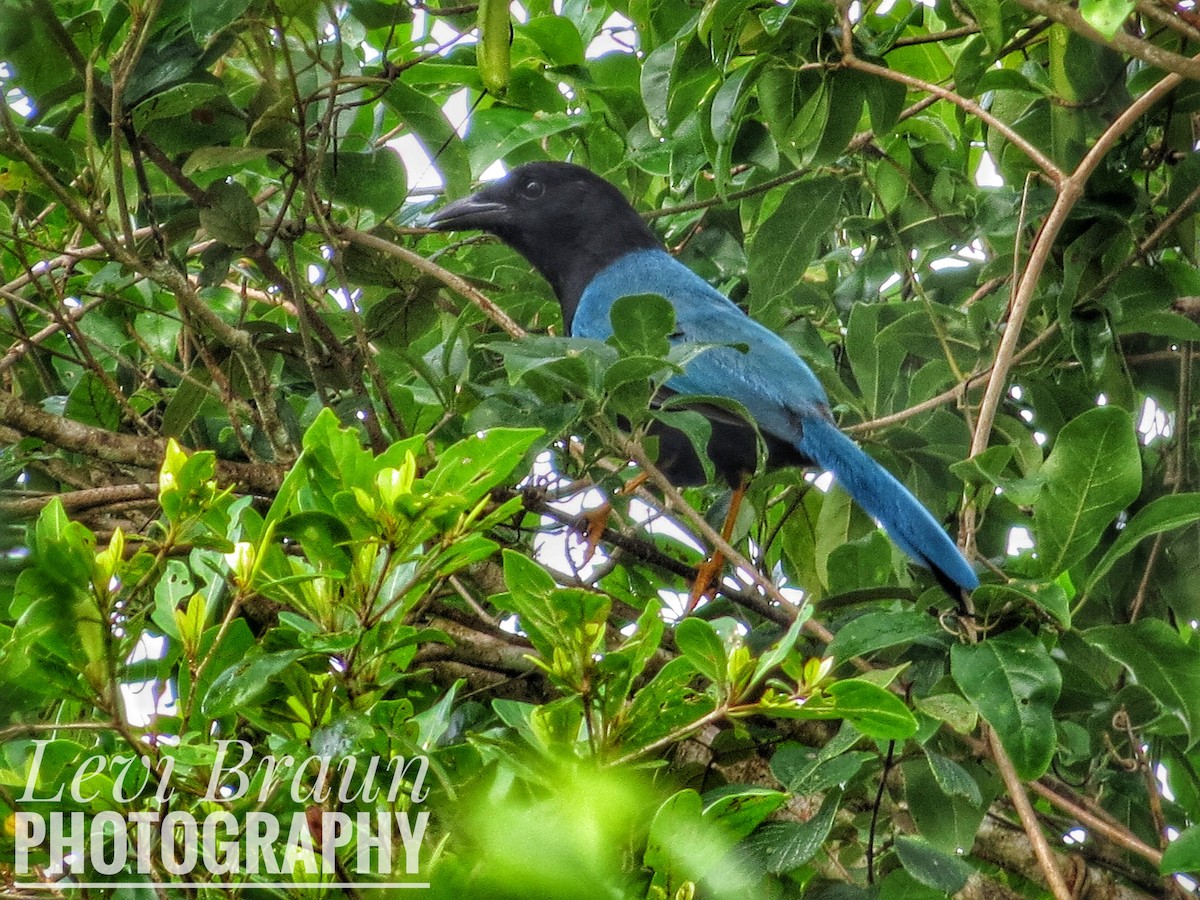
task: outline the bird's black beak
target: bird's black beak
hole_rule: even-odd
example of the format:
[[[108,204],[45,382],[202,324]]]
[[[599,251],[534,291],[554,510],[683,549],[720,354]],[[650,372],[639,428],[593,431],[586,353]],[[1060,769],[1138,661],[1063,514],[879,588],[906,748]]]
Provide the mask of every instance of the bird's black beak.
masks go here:
[[[477,194],[453,202],[442,208],[425,220],[428,227],[442,231],[476,229],[489,231],[506,220],[507,207],[504,203],[482,199]]]

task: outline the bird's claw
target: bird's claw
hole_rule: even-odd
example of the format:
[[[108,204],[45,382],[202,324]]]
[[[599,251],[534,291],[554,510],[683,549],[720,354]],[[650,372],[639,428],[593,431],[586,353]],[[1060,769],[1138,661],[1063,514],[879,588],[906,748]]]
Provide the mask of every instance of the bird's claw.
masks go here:
[[[685,616],[689,615],[695,610],[701,599],[706,598],[711,599],[715,597],[719,581],[724,565],[723,555],[718,551],[699,565],[696,576],[693,581],[689,596],[684,612]]]
[[[600,506],[593,509],[583,511],[582,516],[585,523],[585,527],[582,532],[584,550],[583,565],[589,564],[595,554],[608,524],[612,511],[611,503],[605,502]]]

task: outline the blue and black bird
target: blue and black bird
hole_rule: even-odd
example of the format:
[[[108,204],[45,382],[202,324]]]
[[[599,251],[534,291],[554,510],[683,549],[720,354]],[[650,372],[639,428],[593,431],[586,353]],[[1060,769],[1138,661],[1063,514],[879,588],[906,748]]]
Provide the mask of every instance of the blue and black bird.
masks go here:
[[[826,392],[809,367],[783,339],[749,317],[729,299],[664,251],[662,244],[617,188],[585,168],[562,162],[537,162],[523,165],[469,197],[451,203],[432,215],[428,224],[440,230],[478,229],[493,234],[525,257],[550,283],[561,305],[565,327],[570,335],[604,340],[613,334],[610,309],[620,297],[653,294],[663,296],[674,308],[676,327],[670,342],[709,344],[665,384],[675,394],[726,397],[744,406],[763,437],[770,465],[813,465],[829,471],[857,503],[881,524],[896,544],[915,561],[931,570],[949,592],[973,590],[979,583],[975,573],[940,524],[898,480],[835,427]],[[714,425],[707,450],[715,468],[737,491],[756,468],[758,446],[755,429],[726,410],[700,407]],[[661,425],[660,467],[676,485],[701,484],[705,472],[686,435]]]

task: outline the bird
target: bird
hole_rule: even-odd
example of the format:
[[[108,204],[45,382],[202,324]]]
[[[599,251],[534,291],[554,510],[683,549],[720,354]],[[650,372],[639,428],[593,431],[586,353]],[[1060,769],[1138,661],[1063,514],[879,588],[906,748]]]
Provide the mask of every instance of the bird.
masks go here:
[[[767,450],[766,467],[802,465],[827,470],[860,507],[881,524],[894,543],[915,562],[928,569],[951,596],[972,592],[980,583],[977,574],[937,520],[904,485],[836,426],[824,387],[807,364],[786,341],[747,314],[730,299],[668,253],[656,235],[617,187],[585,167],[559,160],[525,163],[470,195],[441,207],[426,220],[429,227],[440,231],[481,230],[495,236],[526,259],[550,285],[560,305],[565,329],[570,336],[606,340],[614,333],[610,314],[615,301],[627,296],[660,295],[674,308],[675,324],[669,343],[703,345],[664,386],[666,394],[726,398],[739,404],[753,420],[752,425],[729,410],[699,401],[697,407],[712,423],[712,436],[705,450],[715,470],[735,491],[725,531],[727,540],[748,478],[757,468],[759,433]],[[673,483],[683,486],[704,482],[705,474],[699,455],[684,433],[660,423],[655,426],[660,440],[659,466]],[[703,575],[711,576],[715,555]],[[698,599],[694,588],[688,612]]]

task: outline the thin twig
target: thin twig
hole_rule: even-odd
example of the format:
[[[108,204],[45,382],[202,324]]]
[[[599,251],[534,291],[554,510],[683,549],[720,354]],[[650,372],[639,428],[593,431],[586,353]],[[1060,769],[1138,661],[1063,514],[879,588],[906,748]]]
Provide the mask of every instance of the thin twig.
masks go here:
[[[1062,875],[1038,819],[1012,762],[1002,745],[994,729],[986,727],[989,749],[1007,789],[1010,800],[1015,806],[1040,868],[1056,900],[1073,900],[1073,894]]]

